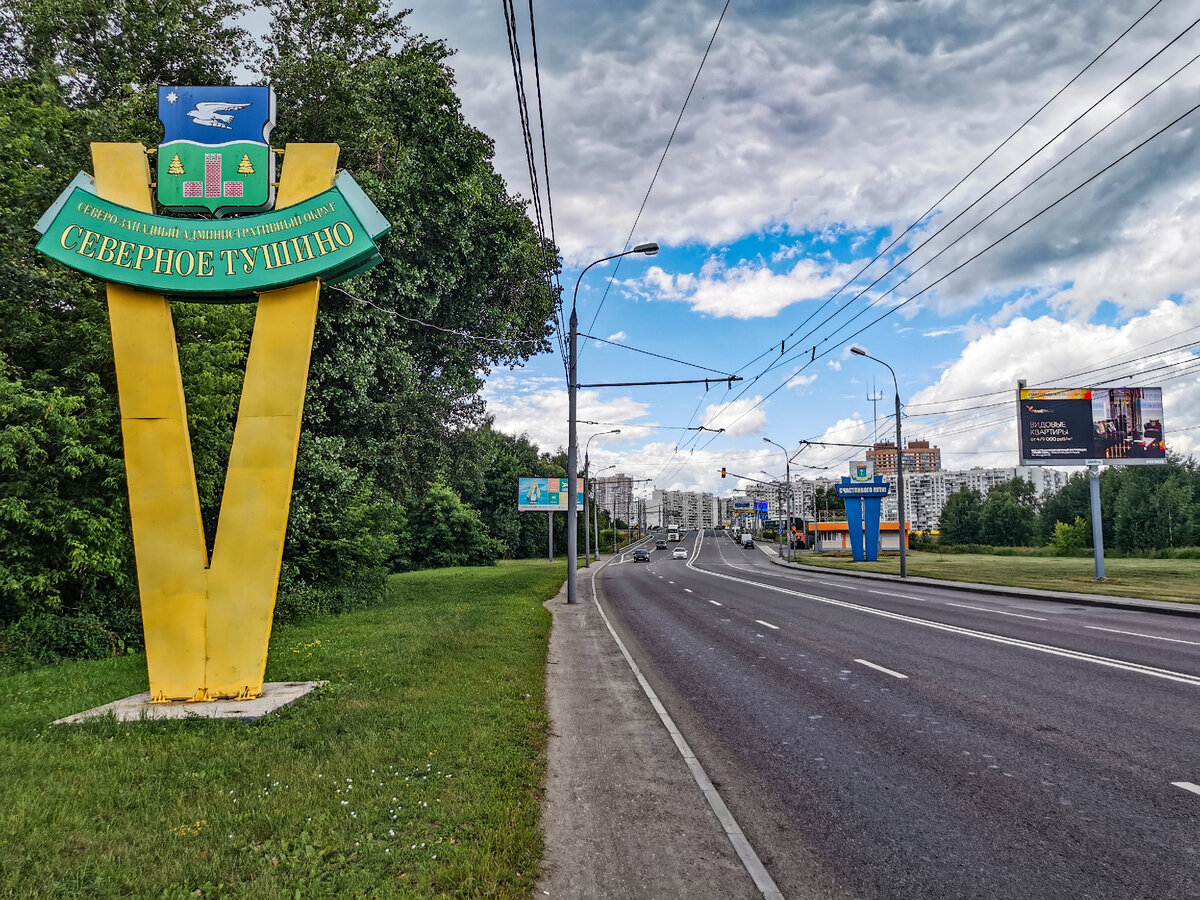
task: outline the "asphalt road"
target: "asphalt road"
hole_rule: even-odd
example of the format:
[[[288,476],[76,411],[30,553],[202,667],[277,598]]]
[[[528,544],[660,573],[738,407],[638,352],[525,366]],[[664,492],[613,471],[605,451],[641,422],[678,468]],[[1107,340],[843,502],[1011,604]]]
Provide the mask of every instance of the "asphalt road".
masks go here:
[[[773,565],[760,550],[742,550],[721,532],[687,537],[690,560],[671,559],[670,549],[653,551],[651,563],[613,562],[599,578],[602,604],[635,659],[785,896],[920,898],[1200,898],[1200,620],[851,578],[821,571],[794,571]]]

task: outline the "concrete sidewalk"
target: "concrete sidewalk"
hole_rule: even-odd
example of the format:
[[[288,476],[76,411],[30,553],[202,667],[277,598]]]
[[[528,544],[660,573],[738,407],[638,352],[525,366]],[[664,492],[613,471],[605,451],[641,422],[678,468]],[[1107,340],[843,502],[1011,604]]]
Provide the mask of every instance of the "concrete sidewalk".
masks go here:
[[[620,650],[593,599],[592,568],[578,570],[578,603],[567,606],[565,588],[545,605],[553,617],[547,673],[547,689],[550,718],[547,784],[542,818],[546,847],[538,895],[563,898],[762,898],[677,748]]]

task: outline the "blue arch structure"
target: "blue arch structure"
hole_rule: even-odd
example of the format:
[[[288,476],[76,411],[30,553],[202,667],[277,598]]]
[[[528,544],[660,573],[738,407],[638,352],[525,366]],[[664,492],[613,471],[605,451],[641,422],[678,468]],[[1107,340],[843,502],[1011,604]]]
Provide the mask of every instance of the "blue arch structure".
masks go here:
[[[857,481],[843,475],[841,484],[836,486],[837,495],[845,502],[852,553],[854,561],[874,561],[878,559],[881,508],[881,500],[889,494],[891,488],[881,476],[876,475],[869,481]]]

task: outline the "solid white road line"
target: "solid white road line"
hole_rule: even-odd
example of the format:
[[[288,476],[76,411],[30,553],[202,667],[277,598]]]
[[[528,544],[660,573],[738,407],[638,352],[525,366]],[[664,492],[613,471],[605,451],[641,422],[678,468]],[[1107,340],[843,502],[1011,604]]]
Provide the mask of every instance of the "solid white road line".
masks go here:
[[[593,603],[625,660],[676,746],[689,770],[750,877],[765,900],[783,900],[783,895],[714,785],[682,734],[651,687],[612,625],[599,601],[595,588],[595,575],[593,575],[592,588]]]
[[[950,602],[944,602],[943,605],[1003,615],[1039,621],[1046,621],[1045,618],[1010,612]]]
[[[853,661],[870,668],[889,675],[898,679],[907,679],[908,676],[884,667],[862,659],[856,659]]]
[[[706,575],[837,607],[971,638],[1074,660],[1200,687],[1200,676],[1109,658],[1070,649],[1013,638],[866,606],[725,574],[697,568],[689,562],[689,568]]]
[[[1168,642],[1184,644],[1195,646],[1200,646],[1200,642],[1169,638],[1153,635],[1095,626],[1083,626],[1087,629],[1140,637]]]
[[[1182,782],[1172,782],[1172,785],[1180,788],[1200,795],[1200,786],[1193,783],[1180,781]]]
[[[779,630],[780,626],[775,625],[769,622],[762,620],[755,620],[756,623],[768,628],[775,630]]]

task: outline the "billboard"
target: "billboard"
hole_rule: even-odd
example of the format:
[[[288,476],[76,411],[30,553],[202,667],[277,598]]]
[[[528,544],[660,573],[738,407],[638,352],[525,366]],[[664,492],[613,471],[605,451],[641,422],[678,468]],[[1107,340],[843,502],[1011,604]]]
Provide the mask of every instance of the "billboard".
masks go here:
[[[538,511],[542,512],[567,511],[569,502],[568,479],[555,477],[520,477],[518,485],[518,511]],[[583,478],[577,478],[577,509],[583,511]]]
[[[1019,449],[1021,465],[1080,465],[1101,462],[1113,464],[1149,464],[1165,462],[1162,392],[1161,388],[1020,389],[1018,393]]]

